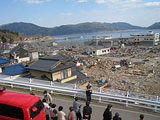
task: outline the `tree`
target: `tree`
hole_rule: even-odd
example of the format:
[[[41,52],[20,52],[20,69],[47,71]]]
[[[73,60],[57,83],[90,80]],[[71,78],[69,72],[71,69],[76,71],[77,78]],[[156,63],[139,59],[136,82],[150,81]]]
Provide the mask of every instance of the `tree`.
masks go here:
[[[13,43],[15,41],[11,38],[9,42],[9,43]]]
[[[1,39],[3,43],[6,43],[7,41],[7,39],[3,36],[2,35]]]

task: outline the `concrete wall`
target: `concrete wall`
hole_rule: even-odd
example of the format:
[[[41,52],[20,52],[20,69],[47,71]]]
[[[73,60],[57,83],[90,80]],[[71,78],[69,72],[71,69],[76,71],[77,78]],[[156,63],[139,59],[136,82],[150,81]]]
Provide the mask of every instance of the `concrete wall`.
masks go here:
[[[139,45],[146,46],[150,47],[148,46],[154,46],[154,41],[140,41]]]

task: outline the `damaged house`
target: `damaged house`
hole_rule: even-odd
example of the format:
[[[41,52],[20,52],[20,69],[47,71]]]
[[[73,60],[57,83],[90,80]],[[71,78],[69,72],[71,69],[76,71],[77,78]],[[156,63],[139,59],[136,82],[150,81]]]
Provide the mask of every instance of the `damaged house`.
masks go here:
[[[17,46],[18,47],[14,47],[10,52],[10,58],[14,60],[15,62],[19,63],[29,61],[30,59],[28,51],[21,47]]]
[[[70,81],[77,78],[77,75],[73,75],[72,72],[72,67],[76,65],[72,62],[70,57],[65,55],[53,55],[55,56],[50,56],[41,58],[35,62],[31,63],[28,68],[31,75],[37,77],[43,77],[41,78],[45,77],[52,81],[60,81],[62,83]]]

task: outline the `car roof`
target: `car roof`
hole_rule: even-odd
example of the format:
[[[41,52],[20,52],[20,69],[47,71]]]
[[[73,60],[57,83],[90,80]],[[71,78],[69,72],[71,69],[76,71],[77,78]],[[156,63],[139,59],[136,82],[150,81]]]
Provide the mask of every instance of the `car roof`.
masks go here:
[[[40,98],[40,97],[32,95],[21,93],[9,91],[4,91],[0,93],[0,103],[1,103],[14,106],[18,107],[25,108],[29,107],[36,103]]]

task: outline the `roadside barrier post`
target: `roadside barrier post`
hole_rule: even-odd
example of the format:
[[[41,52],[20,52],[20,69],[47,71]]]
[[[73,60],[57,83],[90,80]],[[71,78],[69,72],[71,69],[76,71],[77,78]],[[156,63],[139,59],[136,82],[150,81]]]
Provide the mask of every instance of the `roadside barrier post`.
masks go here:
[[[10,76],[11,81],[13,81],[13,76]],[[13,88],[13,84],[11,82],[11,88]]]
[[[29,81],[30,85],[32,83],[32,79],[30,77]],[[32,91],[32,87],[30,87],[30,91]]]
[[[73,86],[74,91],[75,90],[77,89],[77,85],[75,83]],[[76,92],[74,95],[74,99],[76,96]]]
[[[102,93],[102,88],[100,86],[99,92]],[[102,97],[99,97],[99,101],[100,103],[102,99],[100,98]]]
[[[157,107],[156,105],[154,111],[157,112]],[[158,95],[156,101],[159,102],[159,98]]]
[[[50,84],[51,88],[53,86],[53,82],[51,80]],[[51,94],[53,94],[53,90],[51,90]]]
[[[126,96],[128,99],[129,95],[129,92],[127,90],[127,94]],[[128,107],[128,100],[126,100],[126,107]]]

